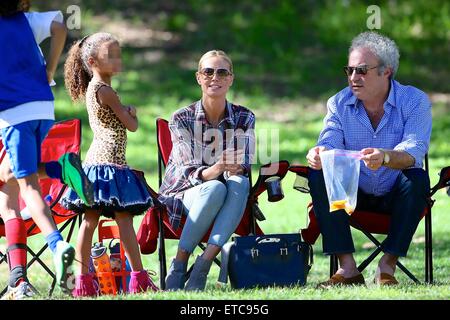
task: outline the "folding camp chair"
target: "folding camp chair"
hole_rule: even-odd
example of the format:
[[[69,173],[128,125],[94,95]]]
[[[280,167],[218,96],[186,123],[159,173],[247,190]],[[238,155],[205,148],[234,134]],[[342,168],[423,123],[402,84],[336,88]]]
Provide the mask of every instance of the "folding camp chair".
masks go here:
[[[375,250],[358,266],[358,270],[361,272],[374,260],[379,253],[383,251],[382,246],[383,242],[380,243],[372,234],[382,234],[387,235],[390,223],[390,217],[389,213],[384,213],[365,211],[361,211],[356,209],[349,218],[350,225],[355,228],[363,232],[376,246]],[[445,167],[439,172],[440,178],[436,185],[431,189],[428,198],[427,205],[422,213],[421,218],[425,217],[425,282],[429,283],[433,282],[432,240],[432,228],[431,209],[435,201],[432,198],[436,191],[450,185],[450,167]],[[301,230],[302,236],[307,243],[314,244],[320,234],[320,230],[314,211],[312,204],[308,204],[308,211],[309,223],[307,228]],[[294,188],[304,193],[308,193],[307,181],[310,168],[302,165],[292,165],[288,170],[297,174],[297,179]],[[336,272],[338,267],[337,255],[330,255],[330,277]],[[420,282],[399,260],[396,265],[412,280],[416,283]],[[429,175],[428,154],[425,157],[425,170]]]
[[[81,120],[77,119],[72,119],[55,123],[44,140],[41,149],[41,158],[42,162],[56,161],[64,153],[69,152],[80,153],[81,135]],[[66,241],[70,241],[77,221],[78,215],[71,211],[65,209],[58,203],[64,192],[67,186],[62,184],[58,179],[40,179],[41,193],[49,206],[56,225],[63,224],[58,230],[62,232],[69,226],[69,230]],[[50,276],[53,280],[49,292],[50,296],[53,292],[56,282],[55,274],[51,270],[40,257],[48,246],[46,243],[36,254],[28,245],[27,250],[32,257],[27,266],[27,270],[36,260]],[[27,232],[27,237],[40,233],[39,229],[32,219],[27,214],[24,218]],[[0,218],[0,237],[5,236],[5,228],[2,220]],[[7,254],[0,254],[0,263],[7,261]],[[25,204],[19,196],[20,208],[24,213]],[[0,139],[0,147],[4,150],[2,143]],[[6,291],[7,287],[1,293],[2,296]],[[79,221],[81,224],[81,215]]]
[[[149,187],[149,189],[155,200],[155,206],[149,209],[142,222],[137,234],[138,240],[142,254],[152,254],[156,249],[158,241],[159,243],[160,279],[160,285],[161,289],[165,289],[165,278],[167,273],[166,262],[165,244],[164,239],[179,239],[186,219],[185,215],[182,218],[181,227],[175,230],[171,227],[165,206],[157,200],[158,194]],[[282,180],[288,171],[289,164],[286,160],[275,163],[270,163],[265,165],[260,168],[260,173],[256,183],[250,190],[246,208],[239,224],[235,231],[236,235],[245,236],[251,234],[262,235],[263,233],[255,220],[263,221],[265,218],[258,206],[258,196],[267,190],[265,182],[268,178],[277,176]],[[158,118],[156,121],[157,134],[159,187],[162,183],[163,168],[167,165],[172,148],[172,143],[168,123],[165,119]],[[203,243],[207,242],[212,226],[205,235],[199,244],[199,248],[205,249]],[[219,259],[215,259],[216,264],[220,265]],[[252,185],[250,173],[250,185]]]

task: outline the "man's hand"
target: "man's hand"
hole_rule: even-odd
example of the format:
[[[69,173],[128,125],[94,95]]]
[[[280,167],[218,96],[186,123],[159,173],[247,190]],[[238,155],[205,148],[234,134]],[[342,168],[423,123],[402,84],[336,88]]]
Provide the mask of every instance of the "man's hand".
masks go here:
[[[310,167],[315,170],[319,170],[323,168],[322,167],[320,156],[319,153],[323,151],[326,151],[326,148],[322,146],[318,146],[314,147],[309,150],[307,155],[306,158]]]
[[[377,170],[382,166],[384,157],[384,151],[378,148],[365,148],[360,151],[361,155],[362,155],[361,160],[363,160],[366,166],[367,167],[372,170]]]

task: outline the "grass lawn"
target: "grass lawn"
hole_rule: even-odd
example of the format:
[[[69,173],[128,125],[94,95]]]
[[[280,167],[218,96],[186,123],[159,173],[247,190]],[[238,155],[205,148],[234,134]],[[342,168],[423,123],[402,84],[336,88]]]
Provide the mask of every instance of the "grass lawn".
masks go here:
[[[257,117],[256,131],[259,138],[264,132],[278,149],[269,149],[268,155],[273,155],[272,160],[284,159],[293,164],[305,164],[306,151],[314,145],[321,128],[327,98],[347,85],[341,69],[346,63],[348,44],[357,33],[366,29],[367,7],[364,2],[334,1],[234,1],[231,7],[228,2],[187,0],[183,1],[108,1],[108,7],[97,0],[76,1],[82,11],[82,30],[71,30],[58,70],[55,90],[57,119],[80,118],[83,122],[82,157],[86,152],[92,138],[84,106],[71,104],[63,86],[62,67],[69,44],[85,35],[101,30],[114,33],[121,41],[124,72],[113,79],[113,84],[123,103],[137,106],[140,127],[137,132],[128,134],[127,158],[131,167],[145,171],[147,180],[153,188],[158,189],[155,118],[160,117],[168,119],[173,112],[200,97],[200,92],[194,77],[198,59],[204,52],[216,48],[224,49],[233,58],[235,79],[228,96],[229,100],[253,109]],[[450,99],[448,88],[448,47],[449,5],[444,1],[389,2],[381,5],[383,17],[383,32],[393,37],[400,47],[401,57],[398,79],[401,83],[414,85],[428,93],[433,103],[433,131],[429,154],[432,186],[437,181],[440,168],[450,165]],[[435,195],[436,202],[433,208],[433,239],[434,285],[416,285],[399,270],[396,275],[401,284],[394,288],[378,288],[372,284],[377,260],[364,271],[367,287],[319,290],[314,287],[329,277],[329,258],[322,255],[321,238],[314,246],[314,262],[305,287],[231,291],[230,286],[216,287],[219,268],[213,265],[208,279],[207,290],[201,293],[167,292],[98,297],[99,300],[121,299],[132,300],[205,300],[210,299],[231,300],[367,300],[378,299],[389,300],[410,299],[425,300],[450,298],[450,214],[450,197],[442,190]],[[260,207],[267,219],[259,224],[266,234],[296,232],[307,225],[307,207],[310,197],[293,189],[294,175],[290,172],[283,181],[285,199],[276,203],[269,203],[264,193],[260,199]],[[406,258],[401,260],[420,280],[424,280],[424,221],[421,221]],[[37,299],[47,299],[46,292],[52,280],[37,263],[27,272],[31,282],[42,294]],[[360,231],[353,230],[357,263],[361,262],[373,249]],[[56,0],[33,2],[34,10],[65,10],[73,1]],[[158,255],[142,255],[145,268],[159,272]],[[6,286],[8,277],[7,263],[0,265],[0,289]],[[168,264],[176,252],[177,241],[166,241]],[[33,251],[42,246],[44,240],[41,234],[28,239]],[[72,299],[57,290],[50,299]],[[6,252],[6,240],[0,237],[0,252]],[[52,257],[47,251],[42,257],[52,267]],[[259,160],[264,154],[264,144],[258,144]],[[143,216],[134,219],[136,231]],[[49,45],[48,39],[43,47],[45,53]],[[253,177],[256,182],[257,172],[256,165]],[[159,283],[159,274],[153,279]]]
[[[450,254],[450,217],[447,213],[450,203],[450,199],[443,190],[435,195],[436,202],[433,209],[433,230],[434,284],[430,286],[424,284],[416,285],[399,270],[396,274],[400,282],[400,286],[393,288],[379,288],[372,284],[376,264],[371,265],[364,271],[367,287],[361,287],[324,290],[315,289],[316,283],[328,279],[329,259],[322,254],[320,238],[314,246],[314,263],[308,277],[308,282],[305,287],[289,288],[276,288],[252,290],[232,290],[229,286],[219,287],[215,283],[219,272],[219,267],[213,266],[208,279],[207,291],[199,293],[188,293],[184,292],[131,295],[97,298],[102,300],[117,299],[184,299],[188,300],[197,299],[255,299],[259,300],[272,299],[293,299],[298,300],[321,299],[343,299],[347,300],[364,299],[448,299],[450,295],[450,280],[448,258]],[[286,159],[293,163],[304,163],[306,150],[313,144],[320,129],[323,110],[319,106],[316,111],[304,112],[303,101],[299,101],[297,107],[295,102],[270,109],[264,106],[255,110],[258,117],[257,127],[259,131],[275,129],[279,136],[279,145],[280,159]],[[292,188],[295,177],[291,172],[283,181],[285,197],[282,201],[275,203],[268,203],[265,193],[260,199],[260,206],[267,219],[259,224],[266,233],[287,233],[296,232],[307,225],[306,205],[310,200],[310,196],[298,192]],[[168,117],[176,108],[161,109],[155,106],[147,106],[140,111],[140,133],[129,134],[128,157],[131,166],[145,170],[147,179],[152,187],[157,188],[157,174],[154,120],[156,116]],[[401,261],[422,281],[424,276],[424,223],[422,220],[415,235],[407,257]],[[432,184],[437,181],[439,168],[450,163],[450,158],[441,152],[448,148],[447,135],[434,131],[430,159]],[[29,269],[29,278],[41,293],[45,293],[51,282],[50,278],[37,263]],[[352,230],[357,252],[355,257],[357,262],[361,262],[372,250],[370,243],[360,231]],[[434,126],[449,130],[441,125],[449,120],[448,105],[438,103],[434,107]],[[65,118],[70,115],[79,117],[86,121],[83,109],[70,109],[69,103],[63,100],[56,111],[60,118]],[[159,272],[159,265],[157,253],[150,255],[142,255],[145,268]],[[168,262],[175,255],[177,241],[166,240]],[[83,137],[83,152],[89,147],[90,131],[84,120]],[[4,262],[0,267],[0,286],[6,285],[8,270]],[[43,244],[43,237],[40,235],[31,237],[29,243],[34,250]],[[57,290],[51,299],[71,299]],[[51,255],[47,251],[43,259],[51,266]],[[5,238],[0,240],[0,251],[5,252]],[[272,122],[270,114],[279,116],[279,120]],[[136,231],[139,226],[141,216],[135,219]],[[439,157],[434,157],[434,150],[438,150]],[[153,279],[159,283],[158,275]],[[47,299],[45,294],[38,298]],[[256,180],[257,171],[253,174]]]

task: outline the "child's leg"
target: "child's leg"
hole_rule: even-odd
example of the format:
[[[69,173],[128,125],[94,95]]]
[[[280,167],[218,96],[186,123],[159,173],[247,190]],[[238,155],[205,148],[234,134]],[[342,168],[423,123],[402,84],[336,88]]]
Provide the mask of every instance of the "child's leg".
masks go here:
[[[32,216],[34,221],[45,236],[48,244],[54,255],[53,257],[56,271],[56,280],[58,285],[64,290],[66,285],[66,277],[68,270],[72,263],[75,254],[75,250],[71,245],[64,241],[52,218],[50,210],[42,198],[37,174],[38,170],[38,164],[41,158],[41,144],[53,123],[53,120],[32,120],[2,129],[2,137],[9,160],[11,169],[17,180],[22,198],[27,206]]]
[[[92,243],[93,235],[97,227],[100,215],[96,210],[86,210],[82,223],[79,230],[77,238],[76,253],[76,259],[79,263],[79,266],[77,268],[77,274],[87,274],[89,271],[89,264],[91,252]]]
[[[26,204],[31,214],[33,219],[41,231],[46,237],[52,233],[57,230],[56,226],[51,216],[51,213],[49,208],[45,203],[41,195],[39,183],[37,174],[33,174],[23,178],[17,179],[19,185],[22,198]],[[49,245],[53,252],[54,250],[49,243]]]
[[[11,170],[10,166],[10,162],[8,157],[6,155],[1,162],[0,165],[0,181],[4,182],[2,183],[7,183],[11,181],[11,180],[15,180],[15,178]],[[18,183],[16,182],[15,182],[16,184]]]
[[[133,225],[133,219],[132,215],[127,212],[115,212],[115,220],[119,228],[120,238],[121,240],[130,263],[131,269],[134,271],[139,271],[143,270],[143,267],[138,244],[135,231]]]
[[[71,294],[75,297],[84,297],[95,296],[97,295],[97,291],[94,285],[93,275],[89,273],[90,258],[93,235],[96,229],[100,215],[96,210],[87,210],[84,215],[84,217],[78,233],[76,249],[76,255],[75,259],[79,264],[77,267],[75,281],[75,287]]]
[[[19,189],[16,182],[14,181],[11,183],[3,185],[0,191],[0,213],[5,225],[5,234],[8,246],[7,250],[9,270],[10,270],[9,287],[14,288],[23,281],[27,281],[26,273],[27,255],[26,242],[27,238],[25,224],[19,213],[18,198]]]
[[[38,181],[38,176],[36,173],[23,178],[17,179],[20,189],[21,195],[29,210],[34,221],[44,235],[49,247],[53,254],[53,259],[55,267],[56,282],[62,289],[64,291],[68,293],[69,289],[66,287],[67,275],[70,266],[72,265],[75,254],[75,250],[70,244],[65,241],[54,223],[50,210],[42,198]]]
[[[54,161],[46,163],[38,163],[38,175],[39,179],[54,178],[61,178],[61,169],[59,169],[59,176],[58,173],[57,166],[61,167],[58,162]],[[5,183],[11,180],[16,180],[10,166],[10,162],[8,157],[4,157],[0,165],[0,180]]]
[[[147,272],[143,267],[135,231],[133,225],[133,216],[127,212],[115,212],[115,220],[118,225],[119,229],[120,238],[124,247],[125,252],[132,268],[129,285],[129,293],[136,293],[143,292],[148,290],[157,291],[159,290],[150,278]]]

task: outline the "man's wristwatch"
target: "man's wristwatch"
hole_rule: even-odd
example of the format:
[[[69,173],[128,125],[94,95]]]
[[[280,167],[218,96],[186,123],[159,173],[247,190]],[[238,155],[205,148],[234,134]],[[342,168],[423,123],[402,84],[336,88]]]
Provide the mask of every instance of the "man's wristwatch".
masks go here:
[[[383,149],[380,149],[383,151],[384,155],[382,165],[384,166],[388,164],[390,160],[390,157],[387,151]]]

